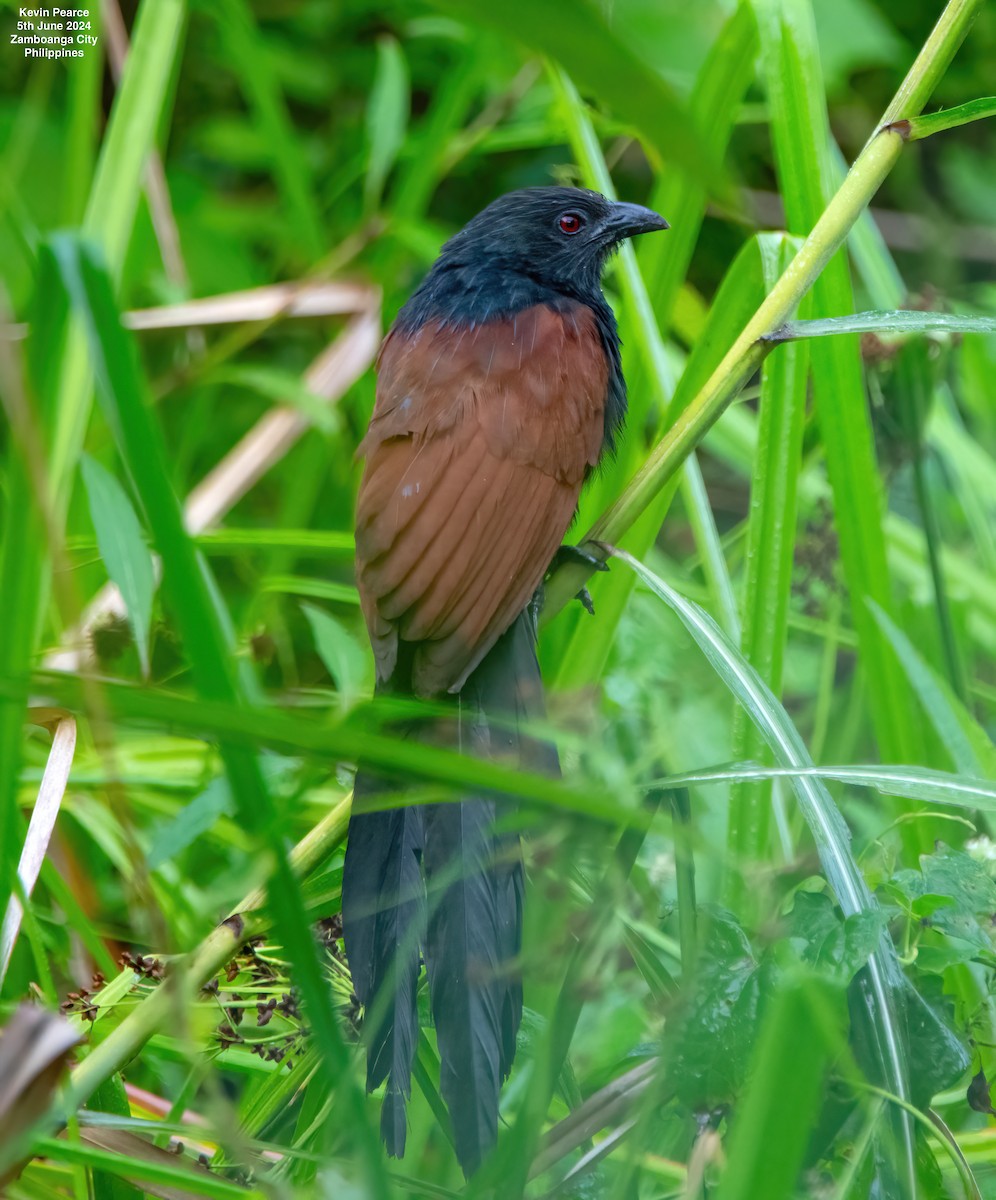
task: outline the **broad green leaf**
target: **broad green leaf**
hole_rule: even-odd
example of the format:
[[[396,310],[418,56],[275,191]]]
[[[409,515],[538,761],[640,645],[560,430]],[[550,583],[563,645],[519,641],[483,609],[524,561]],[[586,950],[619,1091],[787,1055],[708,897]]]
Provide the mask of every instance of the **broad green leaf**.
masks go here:
[[[985,951],[996,965],[992,933],[992,916],[996,909],[996,884],[985,865],[964,852],[943,846],[936,854],[922,856],[919,869],[901,870],[890,881],[909,901],[912,916],[948,936],[968,943],[976,950]],[[934,901],[925,907],[926,900]]]
[[[789,938],[801,961],[838,984],[846,985],[865,964],[880,942],[886,919],[882,911],[866,911],[843,918],[826,894],[798,891],[794,897],[792,910],[786,919],[785,935]]]
[[[705,930],[692,978],[680,994],[672,1021],[666,1058],[679,1098],[693,1110],[713,1108],[733,1102],[743,1084],[758,1029],[762,986],[761,973],[746,934],[729,913],[706,908],[699,919]]]
[[[149,646],[152,606],[155,589],[155,576],[152,558],[143,536],[142,529],[126,491],[111,474],[89,455],[82,455],[81,468],[99,548],[109,576],[120,592],[132,630],[143,675],[147,677],[149,672]]]

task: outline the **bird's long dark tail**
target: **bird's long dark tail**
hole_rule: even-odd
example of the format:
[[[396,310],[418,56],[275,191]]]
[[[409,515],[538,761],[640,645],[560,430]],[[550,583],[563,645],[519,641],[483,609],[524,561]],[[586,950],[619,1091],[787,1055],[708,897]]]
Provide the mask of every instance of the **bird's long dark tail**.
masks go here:
[[[351,819],[343,881],[343,917],[346,948],[358,997],[376,1021],[366,1033],[369,1090],[388,1080],[381,1128],[389,1154],[401,1155],[405,1139],[405,1101],[410,1094],[410,1071],[418,1033],[416,1001],[419,944],[423,945],[441,1064],[441,1091],[451,1116],[457,1155],[466,1174],[474,1172],[497,1138],[499,1087],[510,1071],[522,1009],[522,991],[515,964],[521,945],[524,878],[517,834],[503,827],[510,805],[499,797],[481,794],[419,808],[357,814]],[[517,619],[470,677],[456,699],[459,721],[436,723],[425,739],[440,743],[440,728],[455,730],[459,749],[476,757],[491,758],[520,770],[558,772],[555,748],[528,735],[529,726],[544,716],[534,614],[528,610]],[[364,772],[357,774],[356,799],[387,786]]]
[[[388,1153],[397,1158],[404,1154],[406,1135],[406,1104],[410,1094],[411,1067],[418,1040],[417,990],[420,967],[420,945],[425,933],[425,897],[420,865],[423,845],[423,809],[415,807],[376,812],[357,812],[350,819],[342,885],[342,909],[344,933],[354,990],[366,1010],[367,1091],[388,1082],[381,1117],[381,1131]],[[375,776],[357,773],[353,804],[388,787]]]

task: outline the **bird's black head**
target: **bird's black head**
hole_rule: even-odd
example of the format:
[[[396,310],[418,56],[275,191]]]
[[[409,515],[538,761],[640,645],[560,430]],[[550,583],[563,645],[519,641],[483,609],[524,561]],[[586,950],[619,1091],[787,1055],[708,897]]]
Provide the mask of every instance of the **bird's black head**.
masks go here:
[[[623,239],[640,233],[669,228],[666,221],[649,209],[637,205],[610,201],[596,191],[554,186],[529,188],[505,194],[486,207],[443,247],[440,260],[486,262],[501,270],[513,270],[557,289],[585,292],[598,285],[604,261]]]
[[[645,232],[668,229],[667,222],[653,211],[638,205],[611,201],[591,190],[552,186],[529,188],[504,194],[485,208],[443,246],[438,261],[401,316],[404,323],[416,324],[431,315],[479,321],[560,295],[591,303],[600,298],[600,275],[607,256],[626,238]]]

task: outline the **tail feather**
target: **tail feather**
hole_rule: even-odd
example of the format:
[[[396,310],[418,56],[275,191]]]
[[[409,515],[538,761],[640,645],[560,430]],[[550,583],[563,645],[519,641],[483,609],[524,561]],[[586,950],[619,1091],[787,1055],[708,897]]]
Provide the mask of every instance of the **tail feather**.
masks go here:
[[[356,812],[351,819],[343,879],[343,919],[346,948],[358,997],[367,1008],[368,1091],[387,1081],[381,1126],[388,1153],[399,1156],[404,1150],[411,1068],[418,1034],[416,999],[420,943],[424,945],[431,1006],[441,1061],[441,1091],[452,1118],[457,1156],[466,1175],[470,1177],[496,1142],[500,1087],[512,1067],[524,998],[516,961],[521,950],[524,877],[517,834],[500,829],[511,803],[498,797],[472,795],[458,801],[379,813]],[[529,609],[516,620],[465,683],[457,700],[460,747],[475,757],[493,759],[518,769],[559,775],[556,748],[525,733],[529,724],[545,717],[533,614]],[[442,736],[452,745],[452,721],[423,728],[420,737],[438,744]],[[387,786],[363,771],[357,775],[356,800]]]
[[[386,1080],[388,1086],[382,1114],[382,1133],[389,1154],[398,1158],[405,1152],[406,1102],[411,1093],[411,1067],[418,1039],[417,988],[420,966],[420,948],[425,922],[425,902],[420,863],[423,841],[423,813],[418,807],[368,813],[358,812],[351,818],[344,866],[342,901],[344,939],[356,994],[366,1010],[364,1037],[367,1047],[367,1091],[372,1091]],[[359,798],[384,787],[363,773],[358,773],[354,795]]]
[[[501,1021],[501,1049],[500,1068],[502,1082],[509,1076],[516,1049],[516,1041],[523,1010],[523,991],[521,977],[515,965],[522,943],[523,911],[525,878],[517,838],[506,838],[499,850],[500,859],[507,863],[499,875],[500,895],[498,905],[500,929],[500,950],[499,959],[504,981]],[[506,862],[511,854],[515,856],[512,862]]]
[[[440,1090],[452,1117],[457,1155],[466,1173],[471,1175],[496,1139],[502,1059],[502,1025],[504,986],[500,971],[501,937],[498,884],[494,868],[494,801],[466,800],[458,803],[433,805],[426,813],[426,845],[425,866],[429,892],[429,913],[426,962],[440,1057]]]
[[[453,1118],[457,1155],[467,1176],[473,1173],[496,1141],[500,1085],[511,1069],[522,1012],[522,988],[516,961],[521,948],[524,877],[517,835],[496,829],[510,806],[505,800],[472,796],[458,803],[436,805],[427,811],[425,867],[429,888],[429,934],[425,956],[441,1063],[441,1091]],[[536,654],[536,631],[532,613],[526,610],[496,644],[460,691],[460,743],[476,757],[495,759],[515,768],[559,772],[555,748],[526,735],[528,724],[544,717],[542,686]]]

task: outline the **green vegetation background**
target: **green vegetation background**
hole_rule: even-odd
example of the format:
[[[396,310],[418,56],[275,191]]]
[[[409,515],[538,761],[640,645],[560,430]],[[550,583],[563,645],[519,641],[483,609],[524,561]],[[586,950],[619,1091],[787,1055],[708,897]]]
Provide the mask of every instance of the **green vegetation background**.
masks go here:
[[[60,712],[24,714],[28,701],[74,714],[79,738],[55,833],[0,995],[0,1025],[24,997],[65,1011],[85,1039],[75,1076],[90,1112],[59,1141],[36,1128],[36,1159],[8,1189],[12,1197],[239,1194],[314,1196],[453,1195],[463,1188],[439,1107],[431,1026],[421,1043],[407,1159],[385,1168],[376,1146],[377,1097],[363,1098],[357,1022],[336,925],[343,817],[355,753],[388,754],[350,568],[356,450],[373,402],[376,339],[452,232],[498,193],[551,180],[604,186],[663,211],[673,231],[619,259],[606,284],[621,322],[633,408],[623,448],[583,501],[577,537],[612,503],[695,394],[796,250],[852,161],[873,132],[941,11],[938,4],[832,0],[546,2],[366,4],[356,0],[151,0],[122,7],[135,55],[112,71],[117,5],[92,2],[101,50],[73,63],[28,61],[5,41],[18,9],[0,5],[0,229],[3,554],[0,558],[0,894],[6,900]],[[567,786],[518,779],[530,872],[525,1025],[495,1168],[469,1194],[676,1197],[907,1196],[996,1196],[996,1162],[984,1075],[993,1068],[996,761],[996,335],[907,334],[883,323],[879,332],[781,346],[622,541],[663,583],[640,583],[621,561],[592,582],[595,620],[570,604],[543,630],[542,653]],[[996,133],[980,120],[908,145],[800,316],[906,308],[996,316]],[[979,17],[931,96],[928,112],[987,96],[996,77],[996,11],[978,2]],[[263,883],[272,897],[248,954],[211,931]],[[417,752],[410,765],[431,789],[478,769]],[[752,679],[747,662],[773,690],[750,711],[784,748],[770,750],[741,705]],[[127,611],[84,612],[111,579],[123,590]],[[287,294],[234,295],[289,282],[312,308],[296,314]],[[712,774],[682,790],[647,788],[665,775]],[[797,737],[829,779],[798,776]],[[157,309],[135,332],[123,335],[114,313]],[[189,983],[170,998],[160,986],[163,960]],[[221,295],[218,324],[184,302]],[[184,535],[173,496],[202,504]],[[879,962],[889,1001],[865,1001]],[[199,1152],[211,1158],[211,1175],[184,1175]],[[878,1042],[897,1037],[894,1079]],[[756,780],[774,762],[790,774]]]

